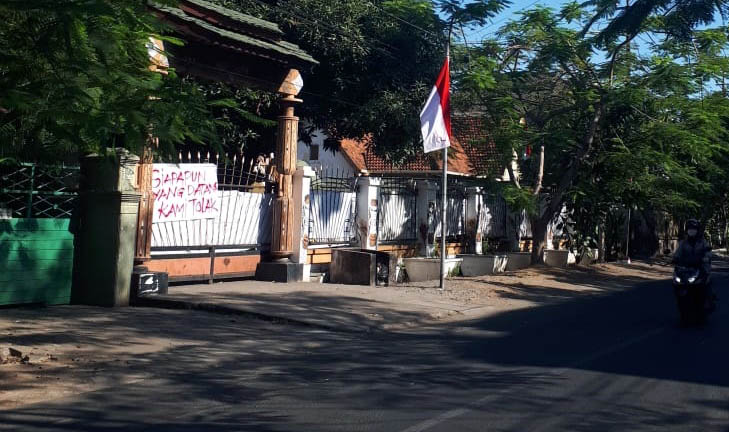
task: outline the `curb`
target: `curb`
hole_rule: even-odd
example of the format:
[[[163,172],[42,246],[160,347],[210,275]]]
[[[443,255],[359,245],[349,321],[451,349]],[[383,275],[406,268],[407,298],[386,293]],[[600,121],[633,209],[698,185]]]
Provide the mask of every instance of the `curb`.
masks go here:
[[[224,315],[234,315],[259,320],[276,324],[283,324],[342,333],[367,333],[372,331],[372,329],[351,329],[332,326],[273,315],[248,310],[209,302],[198,302],[175,299],[161,295],[151,296],[139,297],[133,301],[132,306],[139,307],[153,307],[165,309],[191,310],[195,310]]]

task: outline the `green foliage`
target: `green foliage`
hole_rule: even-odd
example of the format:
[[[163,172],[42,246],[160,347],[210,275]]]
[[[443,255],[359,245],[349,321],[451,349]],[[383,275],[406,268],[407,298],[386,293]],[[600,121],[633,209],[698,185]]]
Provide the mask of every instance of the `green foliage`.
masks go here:
[[[565,204],[570,211],[568,235],[572,247],[586,249],[595,245],[598,226],[616,225],[621,209],[631,206],[657,212],[667,212],[678,218],[696,217],[708,221],[716,213],[714,203],[726,196],[729,188],[729,135],[729,101],[723,91],[729,65],[723,54],[728,41],[726,29],[710,28],[694,31],[689,38],[665,37],[652,45],[650,56],[639,56],[629,43],[618,45],[617,39],[585,38],[569,23],[592,24],[585,10],[577,4],[569,3],[557,14],[547,7],[537,7],[523,12],[519,18],[504,25],[498,34],[499,40],[490,41],[469,52],[468,68],[456,69],[459,106],[479,106],[505,165],[515,159],[520,172],[502,192],[513,210],[528,210],[533,223],[543,224],[557,216]],[[651,19],[640,24],[673,36],[671,25],[650,14]],[[606,63],[596,62],[594,53],[606,48],[611,55]],[[544,151],[543,182],[539,184],[539,158],[542,147]],[[590,16],[609,16],[613,12],[597,7]],[[532,148],[531,158],[521,158],[527,148]]]
[[[583,4],[593,7],[594,12],[593,16],[586,24],[583,31],[585,35],[597,23],[608,21],[606,25],[597,34],[596,41],[603,46],[609,46],[622,36],[631,38],[643,31],[652,24],[659,24],[663,32],[670,37],[677,40],[685,40],[690,39],[696,27],[713,23],[717,13],[725,19],[729,6],[729,2],[722,0],[635,0],[625,3],[612,0],[589,0]]]
[[[507,184],[501,188],[501,193],[504,199],[511,210],[517,212],[526,211],[528,215],[533,216],[537,214],[537,200],[535,196],[531,194],[528,190],[515,187]]]
[[[12,156],[26,160],[74,158],[80,153],[91,152],[111,146],[124,147],[136,152],[146,143],[150,135],[158,137],[164,148],[171,149],[175,143],[186,141],[209,143],[215,139],[217,129],[224,121],[213,116],[204,94],[194,84],[180,80],[174,73],[164,76],[148,70],[149,60],[146,46],[149,36],[160,34],[164,29],[142,2],[137,0],[33,1],[8,0],[0,4],[0,105],[0,138],[3,143],[0,156]]]
[[[445,57],[449,25],[457,30],[463,26],[483,24],[508,2],[500,0],[457,1],[453,0],[434,2],[422,0],[300,0],[296,1],[282,0],[263,3],[258,0],[224,0],[225,4],[278,23],[286,33],[286,38],[302,47],[321,63],[304,76],[305,84],[301,96],[305,101],[298,113],[310,123],[305,140],[318,128],[332,138],[324,146],[337,148],[339,139],[370,137],[376,151],[396,162],[407,160],[422,150],[418,114],[428,95]]]

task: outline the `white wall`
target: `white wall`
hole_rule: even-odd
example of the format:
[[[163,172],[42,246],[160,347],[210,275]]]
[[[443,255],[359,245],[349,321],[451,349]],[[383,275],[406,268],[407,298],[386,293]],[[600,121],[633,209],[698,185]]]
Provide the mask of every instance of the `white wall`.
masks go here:
[[[310,156],[311,148],[300,140],[297,146],[297,159],[305,161],[313,168],[317,171],[321,169],[328,171],[336,171],[338,168],[340,172],[345,171],[354,174],[357,172],[350,162],[344,156],[341,151],[332,152],[324,149],[324,142],[326,135],[323,131],[317,130],[312,136],[312,145],[319,145],[319,157],[317,161],[311,161]]]

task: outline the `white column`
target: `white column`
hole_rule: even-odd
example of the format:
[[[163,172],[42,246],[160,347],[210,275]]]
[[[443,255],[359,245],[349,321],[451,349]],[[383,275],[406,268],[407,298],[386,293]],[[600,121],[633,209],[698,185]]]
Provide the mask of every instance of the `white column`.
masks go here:
[[[364,176],[358,178],[358,183],[356,203],[356,226],[361,248],[375,250],[377,243],[377,227],[378,205],[378,194],[380,183],[380,178]]]
[[[315,177],[315,173],[310,167],[304,166],[297,169],[293,175],[293,193],[294,215],[294,221],[300,221],[300,223],[294,223],[293,230],[293,251],[291,259],[294,263],[303,264],[303,281],[309,281],[311,265],[306,263],[307,259],[310,207],[310,191],[311,179]]]
[[[430,225],[432,217],[431,212],[429,208],[431,183],[426,180],[418,180],[416,186],[417,190],[416,201],[416,220],[418,244],[418,255],[423,256],[432,256],[434,238],[433,238]]]
[[[466,190],[466,237],[468,242],[467,249],[470,252],[477,254],[482,254],[482,234],[479,229],[479,219],[483,204],[482,200],[481,187],[468,187]]]

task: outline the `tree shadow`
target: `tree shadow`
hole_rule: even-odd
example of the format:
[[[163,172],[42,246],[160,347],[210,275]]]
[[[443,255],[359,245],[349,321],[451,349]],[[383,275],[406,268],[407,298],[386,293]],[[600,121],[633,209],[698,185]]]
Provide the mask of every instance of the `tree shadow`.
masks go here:
[[[82,344],[120,353],[145,378],[133,384],[123,384],[124,371],[103,360],[97,366],[110,375],[119,375],[119,385],[72,398],[0,412],[3,427],[15,430],[345,430],[357,429],[400,430],[450,410],[461,414],[448,419],[441,430],[483,430],[485,423],[500,431],[549,430],[706,430],[717,427],[716,419],[704,413],[728,414],[729,378],[725,365],[729,348],[723,341],[728,321],[719,313],[705,329],[685,329],[678,327],[669,281],[652,281],[627,290],[603,290],[600,295],[563,297],[532,308],[512,310],[464,323],[444,325],[414,331],[351,334],[264,323],[194,311],[166,311],[154,309],[47,308],[42,314],[24,309],[6,311],[11,319],[36,322],[39,328],[8,339],[12,343]],[[286,298],[277,299],[324,315],[345,307],[382,308],[361,299],[331,297],[312,300],[297,296]],[[136,355],[134,346],[147,339],[178,342]],[[74,320],[66,328],[44,331],[60,319]],[[276,294],[256,296],[260,305],[277,301]]]

